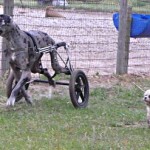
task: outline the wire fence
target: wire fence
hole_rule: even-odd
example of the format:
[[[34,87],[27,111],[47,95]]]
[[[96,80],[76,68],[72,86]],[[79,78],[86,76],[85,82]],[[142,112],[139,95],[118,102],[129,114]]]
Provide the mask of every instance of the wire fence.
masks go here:
[[[45,17],[46,9],[52,2],[50,1],[38,1],[32,0],[28,1],[22,0],[23,1],[15,0],[14,15],[14,21],[19,25],[22,30],[40,30],[46,32],[57,42],[64,41],[70,45],[70,55],[72,64],[75,69],[81,69],[85,71],[89,76],[98,74],[102,75],[115,74],[116,68],[117,47],[118,39],[118,33],[114,27],[112,17],[113,13],[119,10],[119,4],[118,0],[108,0],[92,1],[88,0],[78,1],[67,1],[67,6],[63,4],[61,8],[55,7],[53,9],[55,14],[56,12],[63,17]],[[150,59],[149,55],[150,47],[150,43],[148,38],[142,38],[134,39],[132,38],[130,43],[129,64],[129,73],[140,74],[149,74],[150,70]],[[141,3],[140,4],[136,1],[133,11],[137,11],[141,13],[148,13],[150,7],[149,2]],[[49,56],[44,56],[43,60],[45,67],[51,68],[51,64]],[[60,49],[60,54],[66,59],[65,53]],[[3,5],[0,8],[3,9]]]

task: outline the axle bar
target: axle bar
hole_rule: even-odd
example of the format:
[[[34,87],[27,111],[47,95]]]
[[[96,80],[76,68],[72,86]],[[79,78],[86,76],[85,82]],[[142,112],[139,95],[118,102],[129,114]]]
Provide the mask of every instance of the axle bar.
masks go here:
[[[34,81],[33,79],[33,82],[46,83],[50,83],[48,81],[44,80],[35,79]],[[58,85],[67,85],[68,87],[69,83],[68,83],[56,81],[55,83]]]

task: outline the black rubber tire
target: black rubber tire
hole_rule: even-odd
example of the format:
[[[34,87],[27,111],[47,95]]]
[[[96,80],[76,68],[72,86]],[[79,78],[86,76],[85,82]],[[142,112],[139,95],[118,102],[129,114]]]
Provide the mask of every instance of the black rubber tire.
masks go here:
[[[11,94],[12,90],[15,86],[17,82],[15,80],[13,72],[11,72],[8,77],[6,83],[6,94],[7,98],[9,98]],[[16,98],[15,102],[17,102],[22,99],[23,95],[21,91],[20,90]],[[25,87],[26,90],[28,90],[29,86],[29,84],[26,84]]]
[[[87,107],[89,99],[89,85],[88,80],[84,72],[80,70],[75,70],[77,71],[73,71],[70,78],[69,86],[69,90],[70,96],[72,103],[75,108],[83,108]]]

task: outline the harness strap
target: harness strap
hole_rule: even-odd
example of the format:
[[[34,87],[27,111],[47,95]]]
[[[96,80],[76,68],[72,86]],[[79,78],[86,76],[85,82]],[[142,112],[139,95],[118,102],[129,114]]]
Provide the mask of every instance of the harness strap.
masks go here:
[[[25,31],[24,32],[32,39],[35,49],[35,51],[38,52],[38,48],[36,42],[34,38],[29,32]]]

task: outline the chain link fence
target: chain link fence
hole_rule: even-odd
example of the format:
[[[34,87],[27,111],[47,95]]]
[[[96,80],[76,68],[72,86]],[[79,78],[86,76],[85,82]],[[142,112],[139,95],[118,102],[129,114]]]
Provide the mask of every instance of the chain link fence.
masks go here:
[[[70,56],[72,64],[75,69],[81,69],[85,71],[89,76],[94,75],[103,75],[114,74],[116,70],[116,64],[118,36],[118,31],[114,28],[112,17],[113,13],[119,10],[119,0],[88,0],[78,1],[80,0],[72,1],[67,1],[55,0],[51,1],[45,0],[15,0],[15,5],[13,15],[14,21],[19,25],[21,29],[26,31],[31,30],[40,30],[46,32],[57,42],[66,41],[70,46]],[[135,39],[131,38],[129,60],[129,73],[143,74],[148,74],[150,71],[149,67],[150,63],[149,53],[150,49],[149,38],[141,38]],[[141,13],[149,13],[150,3],[148,0],[146,1],[130,0],[128,5],[133,5],[133,11]],[[50,12],[51,13],[55,13],[61,15],[58,17],[45,17],[46,9],[50,5],[54,5]],[[51,64],[49,56],[45,56],[43,59],[44,65],[49,68],[51,68]],[[60,54],[66,59],[65,53],[60,48]],[[0,8],[3,9],[3,2],[2,4]]]

